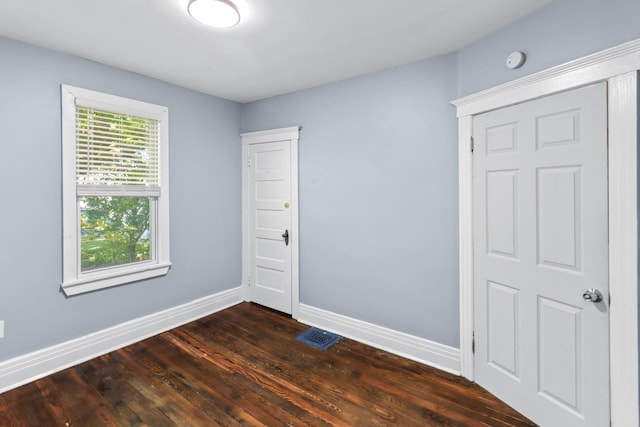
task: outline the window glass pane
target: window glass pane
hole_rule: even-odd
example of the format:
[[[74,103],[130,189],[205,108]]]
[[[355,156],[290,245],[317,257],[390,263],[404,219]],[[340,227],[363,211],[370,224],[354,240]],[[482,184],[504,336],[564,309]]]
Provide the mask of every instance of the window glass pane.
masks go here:
[[[81,272],[109,267],[118,266],[144,261],[151,259],[150,207],[151,197],[90,196],[79,198],[81,226]]]

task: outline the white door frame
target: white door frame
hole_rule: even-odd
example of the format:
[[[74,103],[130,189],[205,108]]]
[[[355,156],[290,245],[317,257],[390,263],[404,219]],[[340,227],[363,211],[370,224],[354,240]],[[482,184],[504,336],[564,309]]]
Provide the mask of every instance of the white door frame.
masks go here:
[[[474,380],[473,351],[473,247],[472,164],[471,143],[473,115],[602,81],[608,81],[608,111],[609,245],[610,331],[610,383],[611,419],[613,427],[639,425],[638,336],[638,212],[637,199],[638,183],[637,154],[638,132],[638,71],[640,67],[640,39],[598,53],[453,101],[458,116],[459,174],[460,326],[460,344],[461,374],[470,380]]]
[[[249,231],[248,190],[249,180],[248,157],[249,145],[272,142],[289,141],[290,145],[291,183],[291,198],[290,202],[291,216],[291,230],[290,245],[292,253],[291,261],[292,311],[292,318],[297,319],[299,315],[299,238],[298,215],[298,155],[299,127],[284,128],[246,133],[241,133],[242,143],[242,284],[244,300],[249,301],[248,277],[249,273],[249,255],[250,235]]]

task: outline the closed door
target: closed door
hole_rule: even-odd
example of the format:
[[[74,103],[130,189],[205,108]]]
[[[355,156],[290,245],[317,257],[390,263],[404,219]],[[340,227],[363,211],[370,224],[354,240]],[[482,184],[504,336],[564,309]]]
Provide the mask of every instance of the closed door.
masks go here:
[[[607,144],[607,122],[606,85],[602,83],[475,116],[473,121],[474,261],[474,321],[476,382],[542,426],[608,426],[610,422],[609,384]]]
[[[292,253],[290,241],[292,232],[291,195],[291,152],[290,141],[268,142],[248,145],[248,169],[249,275],[248,280],[250,301],[290,314],[292,310]]]

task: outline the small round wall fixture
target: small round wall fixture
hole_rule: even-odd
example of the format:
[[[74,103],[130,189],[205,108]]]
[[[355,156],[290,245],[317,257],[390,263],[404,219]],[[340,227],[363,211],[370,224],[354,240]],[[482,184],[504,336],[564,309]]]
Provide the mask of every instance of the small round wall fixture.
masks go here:
[[[521,67],[525,62],[526,58],[525,54],[521,52],[516,51],[509,54],[509,55],[506,60],[506,66],[510,69],[516,69]]]
[[[231,1],[225,0],[191,0],[188,6],[188,12],[195,20],[205,25],[218,28],[226,28],[236,26],[240,20],[240,15],[236,7]]]

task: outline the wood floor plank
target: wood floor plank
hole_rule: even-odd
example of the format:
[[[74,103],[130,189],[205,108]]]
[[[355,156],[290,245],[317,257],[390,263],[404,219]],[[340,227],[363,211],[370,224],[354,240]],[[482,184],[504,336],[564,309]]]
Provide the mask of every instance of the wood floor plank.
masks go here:
[[[345,417],[353,417],[353,422],[358,421],[358,411],[368,411],[367,407],[357,406],[345,414],[342,407],[349,400],[350,395],[340,388],[331,387],[331,382],[322,377],[316,375],[312,366],[308,366],[304,369],[299,369],[293,364],[283,363],[281,349],[287,354],[291,345],[300,347],[295,353],[317,351],[286,336],[279,336],[280,340],[292,341],[278,346],[270,352],[264,351],[262,347],[265,340],[259,341],[257,337],[264,334],[257,334],[237,328],[229,321],[225,321],[225,334],[208,333],[215,329],[210,327],[200,329],[201,345],[208,347],[210,352],[215,352],[214,362],[218,363],[225,360],[225,356],[217,351],[224,349],[234,349],[225,366],[248,376],[254,376],[255,380],[279,394],[296,400],[297,405],[315,413],[325,419],[330,420],[337,416],[345,422]],[[255,329],[261,329],[257,324]],[[352,397],[359,398],[358,394]]]
[[[65,425],[68,421],[70,425],[113,426],[117,426],[116,420],[111,415],[111,411],[101,399],[99,394],[89,385],[85,382],[76,368],[84,366],[82,364],[75,368],[70,368],[52,375],[51,380],[55,385],[61,404],[65,409],[69,419],[59,420],[58,425]],[[42,399],[42,401],[34,400],[32,403],[32,408],[36,408],[42,405],[48,406],[49,402]]]
[[[117,413],[121,420],[121,424],[132,425],[171,426],[171,422],[162,412],[157,410],[155,401],[147,398],[132,385],[130,371],[124,370],[110,354],[103,357],[94,359],[78,367],[84,380],[97,390],[110,407]]]
[[[0,394],[0,426],[18,426],[18,421],[13,418],[13,408],[10,410],[8,405],[3,396]]]
[[[47,408],[51,413],[54,420],[68,420],[69,418],[63,405],[59,398],[55,384],[49,376],[35,383],[43,400],[48,402]]]
[[[256,348],[249,357],[260,372],[269,369],[273,364],[286,358],[285,354],[293,347],[298,352],[321,355],[322,357],[309,357],[310,364],[298,365],[298,370],[290,373],[292,366],[284,363],[283,373],[288,375],[287,383],[295,383],[300,380],[316,395],[324,395],[332,397],[331,402],[339,407],[349,404],[349,413],[355,412],[357,416],[379,417],[381,420],[370,419],[370,422],[392,422],[398,425],[412,425],[415,421],[403,418],[402,413],[410,413],[412,402],[403,398],[399,399],[379,384],[374,387],[367,387],[366,383],[354,380],[369,371],[380,377],[381,365],[388,366],[383,363],[364,363],[361,357],[346,364],[347,359],[334,356],[333,352],[319,353],[317,349],[295,341],[295,334],[286,335],[282,346],[272,350],[268,356],[259,352],[260,342],[256,343]],[[270,340],[283,340],[279,330],[270,335],[265,326],[275,326],[261,318],[254,330],[245,337],[240,330],[244,322],[238,321],[239,329],[233,329],[232,333],[223,337],[233,336],[234,348],[242,354],[241,341],[244,337],[247,346],[256,341],[257,336],[265,336]],[[445,425],[446,421],[441,415],[445,408],[434,405],[421,405],[422,418],[428,418],[434,423]],[[389,415],[383,408],[393,401],[396,410],[395,415]],[[469,417],[451,417],[452,421],[468,421],[470,426],[474,424]],[[355,344],[349,340],[343,340],[341,347]],[[348,375],[353,381],[344,382],[344,375]],[[331,384],[340,384],[340,389],[332,388]],[[366,414],[356,412],[365,407]],[[233,319],[226,319],[224,323],[231,323]],[[233,325],[227,324],[227,328],[232,329]],[[315,386],[321,388],[310,389]],[[358,418],[350,421],[356,422]]]
[[[11,393],[4,395],[4,399],[11,415],[7,417],[13,425],[20,426],[45,425],[51,425],[56,422],[53,416],[46,406],[42,405],[33,405],[34,400],[39,400],[41,395],[36,384],[32,383],[18,388]],[[15,410],[20,413],[26,413],[21,417],[11,416]]]
[[[205,412],[213,412],[222,404],[227,415],[242,423],[255,423],[259,419],[268,422],[277,422],[278,420],[273,413],[264,410],[261,403],[246,388],[242,388],[232,375],[219,375],[219,370],[209,369],[210,365],[204,358],[197,360],[190,364],[184,364],[184,355],[179,348],[174,347],[169,340],[165,339],[159,348],[155,348],[153,352],[145,353],[146,358],[161,366],[166,370],[167,374],[172,376],[181,389],[188,389],[193,394],[204,398],[194,403]],[[207,378],[207,381],[202,381],[201,378]]]
[[[293,382],[287,381],[287,377],[272,372],[271,366],[264,367],[261,363],[255,363],[254,354],[259,351],[255,349],[251,350],[252,356],[239,356],[234,352],[228,353],[220,352],[210,346],[207,360],[219,369],[224,371],[231,375],[235,375],[249,379],[253,384],[288,402],[304,411],[309,412],[321,420],[339,422],[340,418],[333,414],[335,407],[329,403],[320,395],[312,393],[308,388],[300,387]]]
[[[297,424],[303,423],[318,422],[318,419],[267,387],[263,386],[251,369],[227,369],[230,365],[226,363],[220,364],[215,362],[222,362],[222,357],[211,356],[198,350],[197,354],[203,361],[200,367],[202,374],[207,376],[216,389],[220,390],[220,385],[227,386],[225,392],[248,407],[253,407],[257,405],[256,412],[264,411],[266,419],[272,417],[284,423]],[[191,351],[193,343],[199,348],[203,347],[201,343],[191,340],[189,335],[182,335],[179,330],[166,335],[166,339],[176,346],[182,348],[186,351]]]
[[[149,403],[145,411],[149,411],[149,407],[154,408],[170,421],[165,425],[179,425],[184,424],[185,419],[189,419],[192,425],[217,425],[233,426],[238,424],[231,422],[223,422],[225,415],[219,420],[212,414],[204,414],[196,408],[191,407],[189,401],[183,397],[181,393],[176,393],[173,388],[167,385],[163,379],[158,377],[156,373],[145,371],[139,366],[135,357],[131,358],[129,352],[119,351],[113,354],[113,359],[122,371],[129,375],[129,382]],[[164,425],[161,420],[160,425]],[[153,426],[156,424],[148,424]]]
[[[223,407],[215,406],[206,407],[205,397],[200,396],[192,390],[191,386],[183,384],[179,376],[174,375],[161,364],[148,355],[146,346],[151,344],[151,348],[155,348],[154,344],[156,337],[146,341],[144,346],[134,345],[117,352],[118,356],[136,375],[138,387],[142,388],[146,382],[152,384],[147,389],[148,393],[153,390],[158,394],[156,398],[162,405],[162,410],[167,416],[177,420],[186,420],[193,425],[214,425],[229,417],[228,425],[239,425],[225,412]],[[181,361],[183,363],[193,363],[189,359]]]
[[[309,328],[285,315],[254,304],[243,303],[228,309],[10,391],[0,395],[0,425],[7,426],[176,426],[461,426],[521,427],[536,425],[481,388],[465,379],[345,338],[325,352],[295,340],[296,336]]]

